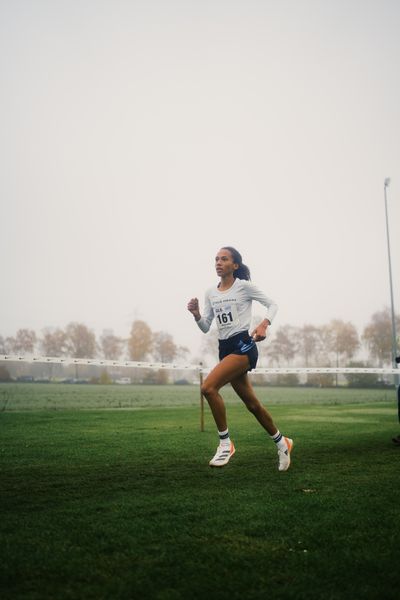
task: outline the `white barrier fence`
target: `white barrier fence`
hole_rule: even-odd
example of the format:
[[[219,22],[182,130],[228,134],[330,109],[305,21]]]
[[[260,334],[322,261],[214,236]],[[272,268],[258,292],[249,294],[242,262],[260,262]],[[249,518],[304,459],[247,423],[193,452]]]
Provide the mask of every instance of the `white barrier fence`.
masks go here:
[[[211,370],[201,365],[169,363],[126,361],[64,357],[55,357],[8,355],[0,355],[0,362],[11,363],[44,364],[58,364],[68,366],[73,365],[77,366],[82,365],[88,366],[111,367],[117,368],[122,367],[148,369],[190,371],[198,373],[199,377],[200,391],[200,430],[204,432],[204,399],[201,388],[203,380],[203,375]],[[294,367],[287,367],[285,368],[259,368],[252,370],[251,375],[263,374],[267,375],[274,374],[363,374],[394,375],[397,389],[398,413],[399,422],[400,420],[400,387],[398,383],[399,379],[399,369],[395,368],[366,368],[360,367],[348,368],[316,367],[305,367],[300,368]]]
[[[122,361],[90,358],[55,357],[33,356],[9,355],[0,355],[0,361],[11,363],[46,364],[81,365],[107,367],[124,367],[150,369],[185,370],[196,371],[200,373],[205,373],[209,372],[211,368],[193,364],[163,363],[156,362]],[[353,373],[392,375],[399,375],[400,371],[396,368],[371,368],[357,367],[353,368],[311,367],[304,367],[300,368],[296,367],[272,368],[255,368],[250,374],[340,374]]]

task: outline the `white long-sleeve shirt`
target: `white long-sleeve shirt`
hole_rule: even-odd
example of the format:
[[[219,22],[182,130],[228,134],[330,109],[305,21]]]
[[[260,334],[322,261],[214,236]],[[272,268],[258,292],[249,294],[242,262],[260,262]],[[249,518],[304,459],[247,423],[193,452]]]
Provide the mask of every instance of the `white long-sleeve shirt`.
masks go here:
[[[205,334],[209,330],[214,317],[218,327],[219,339],[227,339],[240,332],[249,330],[251,322],[251,309],[253,300],[257,301],[266,307],[267,311],[264,316],[271,324],[278,309],[277,304],[249,281],[236,278],[232,286],[228,290],[220,291],[216,285],[206,291],[203,313],[201,319],[197,321],[199,327]]]

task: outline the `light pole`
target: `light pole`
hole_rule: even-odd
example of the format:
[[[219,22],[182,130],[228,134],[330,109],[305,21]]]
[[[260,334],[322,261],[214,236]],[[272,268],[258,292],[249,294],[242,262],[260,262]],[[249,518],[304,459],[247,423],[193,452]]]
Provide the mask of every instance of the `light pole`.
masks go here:
[[[388,254],[389,276],[390,287],[391,307],[392,335],[392,364],[393,368],[397,368],[397,345],[396,328],[394,304],[391,261],[389,228],[387,203],[387,189],[390,184],[390,178],[385,178],[384,183],[384,194],[385,206],[386,226],[387,242]],[[399,422],[400,420],[400,400],[399,375],[395,375],[394,377],[398,400],[398,410]]]

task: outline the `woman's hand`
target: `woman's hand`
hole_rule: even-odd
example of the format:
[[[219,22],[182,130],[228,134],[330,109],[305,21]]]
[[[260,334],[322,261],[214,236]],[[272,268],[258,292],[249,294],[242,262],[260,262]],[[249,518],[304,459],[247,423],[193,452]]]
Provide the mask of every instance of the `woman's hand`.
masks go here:
[[[199,309],[199,303],[197,298],[192,298],[188,303],[187,308],[193,315],[196,321],[200,320],[201,317]]]
[[[268,319],[264,319],[253,331],[251,335],[255,342],[263,341],[266,337],[266,333],[267,329],[270,324],[269,320]]]

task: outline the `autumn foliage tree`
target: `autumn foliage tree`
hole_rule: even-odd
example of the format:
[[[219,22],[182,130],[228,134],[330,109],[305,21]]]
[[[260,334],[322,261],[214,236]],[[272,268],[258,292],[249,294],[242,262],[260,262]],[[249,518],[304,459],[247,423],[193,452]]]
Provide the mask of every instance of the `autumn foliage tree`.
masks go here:
[[[128,348],[129,356],[132,361],[144,361],[152,351],[153,341],[153,335],[151,330],[147,323],[141,320],[135,320],[132,324],[130,335],[128,342]]]

